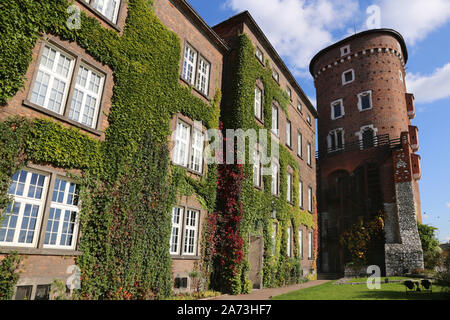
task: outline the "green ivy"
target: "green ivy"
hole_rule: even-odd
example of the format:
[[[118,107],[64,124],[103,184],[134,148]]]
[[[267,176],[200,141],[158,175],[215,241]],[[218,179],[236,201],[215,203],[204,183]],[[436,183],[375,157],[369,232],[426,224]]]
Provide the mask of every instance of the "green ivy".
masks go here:
[[[82,276],[81,290],[76,295],[82,299],[160,299],[171,295],[171,260],[166,247],[160,244],[169,242],[170,212],[178,195],[195,194],[204,207],[212,212],[215,208],[217,169],[214,165],[208,166],[208,173],[199,179],[190,178],[186,172],[169,164],[169,154],[166,149],[170,133],[170,121],[177,112],[203,123],[206,128],[217,128],[220,114],[221,94],[218,90],[209,104],[192,94],[193,89],[179,84],[181,43],[177,35],[163,25],[153,11],[153,2],[148,0],[128,0],[128,14],[123,34],[102,27],[98,20],[81,12],[81,30],[69,30],[66,25],[69,2],[65,0],[7,0],[0,3],[0,46],[0,108],[23,87],[25,74],[32,60],[32,51],[42,34],[52,34],[64,40],[75,42],[96,60],[108,66],[114,72],[114,84],[112,106],[108,115],[109,126],[105,133],[105,141],[99,142],[75,129],[65,127],[49,120],[14,118],[0,124],[0,208],[5,208],[10,200],[7,193],[11,175],[29,161],[67,169],[80,169],[82,174],[76,177],[82,186],[81,197],[83,205],[80,213],[82,234],[80,244],[83,254],[77,260]]]

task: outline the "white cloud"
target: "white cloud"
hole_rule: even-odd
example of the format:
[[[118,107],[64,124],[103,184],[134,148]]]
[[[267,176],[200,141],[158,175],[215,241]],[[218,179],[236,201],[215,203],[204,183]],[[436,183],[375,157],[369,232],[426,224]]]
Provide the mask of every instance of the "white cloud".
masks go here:
[[[227,4],[233,11],[238,12],[246,10],[250,12],[281,56],[285,57],[286,61],[291,67],[295,75],[302,76],[308,75],[306,71],[313,56],[319,51],[334,42],[332,31],[345,28],[347,24],[358,11],[358,0],[239,0],[227,0]]]
[[[382,26],[395,29],[403,35],[408,44],[412,45],[419,41],[424,39],[427,35],[443,25],[450,19],[450,0],[376,0],[375,4],[379,5],[381,9],[381,22]]]
[[[450,208],[450,203],[448,201],[446,204],[447,208]]]
[[[448,63],[441,68],[436,69],[433,74],[429,75],[425,75],[408,73],[406,77],[406,82],[408,89],[408,91],[414,93],[417,103],[431,103],[438,100],[443,99],[450,97],[450,63]]]

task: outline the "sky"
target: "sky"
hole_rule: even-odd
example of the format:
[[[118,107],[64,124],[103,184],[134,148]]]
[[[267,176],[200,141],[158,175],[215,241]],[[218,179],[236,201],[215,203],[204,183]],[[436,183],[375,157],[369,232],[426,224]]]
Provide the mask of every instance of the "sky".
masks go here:
[[[419,135],[422,177],[419,183],[421,195],[423,222],[438,228],[437,235],[441,243],[450,242],[450,133],[449,129],[450,109],[450,0],[263,0],[187,0],[211,27],[242,11],[248,10],[281,56],[311,101],[315,103],[315,92],[313,80],[308,70],[310,60],[320,50],[354,33],[377,27],[391,28],[400,32],[405,38],[409,54],[409,58],[406,68],[407,73],[406,82],[408,91],[415,94],[416,118],[411,122],[419,128]]]

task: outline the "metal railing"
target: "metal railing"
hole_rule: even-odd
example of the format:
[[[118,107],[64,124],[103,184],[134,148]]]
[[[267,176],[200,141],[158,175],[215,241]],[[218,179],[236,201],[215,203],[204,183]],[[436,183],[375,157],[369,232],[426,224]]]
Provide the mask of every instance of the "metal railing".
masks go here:
[[[375,136],[371,139],[364,139],[344,144],[340,147],[337,146],[333,148],[326,146],[319,147],[319,149],[316,153],[316,158],[318,159],[326,157],[329,157],[347,152],[357,151],[361,151],[384,146],[389,146],[391,149],[399,147],[401,144],[400,138],[392,139],[389,138],[389,134],[385,134],[381,135]]]

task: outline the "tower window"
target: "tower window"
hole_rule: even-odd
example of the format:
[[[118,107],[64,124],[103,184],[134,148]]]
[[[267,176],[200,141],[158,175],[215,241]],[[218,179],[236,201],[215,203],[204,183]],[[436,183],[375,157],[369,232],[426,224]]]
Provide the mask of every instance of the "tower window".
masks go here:
[[[355,70],[351,69],[344,72],[343,71],[342,78],[342,84],[345,85],[350,83],[354,81],[355,77],[354,71]]]
[[[349,54],[350,52],[350,45],[346,45],[348,46],[345,46],[340,49],[341,51],[341,57],[342,57]]]
[[[340,129],[336,129],[330,132],[327,139],[328,149],[329,152],[333,152],[335,151],[342,150],[344,147],[344,131],[341,127]]]
[[[372,109],[372,91],[368,91],[358,94],[358,109],[361,111]]]
[[[331,119],[334,120],[342,117],[343,115],[344,117],[344,111],[343,100],[341,99],[331,103]]]
[[[364,129],[362,133],[362,139],[363,149],[366,149],[374,147],[374,138],[375,136],[374,131],[371,127]]]

